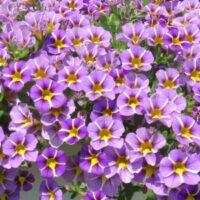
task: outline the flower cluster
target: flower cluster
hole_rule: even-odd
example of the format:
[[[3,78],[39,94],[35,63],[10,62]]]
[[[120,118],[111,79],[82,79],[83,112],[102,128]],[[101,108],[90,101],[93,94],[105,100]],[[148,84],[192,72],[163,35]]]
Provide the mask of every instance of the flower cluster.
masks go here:
[[[196,0],[152,0],[148,1],[142,0],[131,1],[107,0],[0,0],[0,187],[0,200],[19,200],[22,192],[26,192],[32,189],[35,181],[34,172],[29,170],[32,166],[37,168],[42,180],[39,191],[39,200],[58,200],[65,199],[65,193],[71,193],[72,197],[77,195],[82,199],[88,200],[131,199],[133,194],[139,191],[145,193],[148,199],[196,200],[200,199],[199,185],[200,181],[200,47],[200,2]],[[57,177],[64,178],[61,186]]]

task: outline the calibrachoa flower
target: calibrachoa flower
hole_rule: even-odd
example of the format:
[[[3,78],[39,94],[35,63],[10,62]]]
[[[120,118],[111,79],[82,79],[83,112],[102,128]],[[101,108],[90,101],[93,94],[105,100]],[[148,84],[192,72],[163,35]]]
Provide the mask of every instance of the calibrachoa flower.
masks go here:
[[[83,80],[83,89],[85,92],[87,97],[92,101],[96,100],[97,99],[102,96],[107,97],[112,100],[114,99],[115,95],[114,91],[113,93],[114,86],[115,88],[115,83],[112,77],[105,72],[104,71],[96,70],[92,72],[84,79]]]
[[[4,85],[12,90],[17,91],[21,90],[24,86],[24,84],[30,81],[31,77],[30,70],[25,66],[25,62],[23,61],[17,61],[19,62],[14,62],[8,65],[8,66],[3,69],[2,74],[3,72],[3,77]]]
[[[43,150],[43,152],[38,156],[37,163],[39,170],[40,168],[41,175],[42,177],[47,178],[55,177],[59,177],[63,175],[65,171],[65,167],[66,161],[67,159],[65,154],[64,151],[60,150],[57,150],[51,147],[48,147]]]
[[[56,182],[56,181],[49,179],[45,180],[43,180],[40,185],[40,200],[54,199],[55,200],[62,200],[63,198],[63,194],[62,190],[61,190]]]
[[[35,178],[33,175],[34,174],[32,174],[25,170],[25,171],[20,170],[18,173],[17,178],[16,176],[15,181],[17,185],[18,189],[20,189],[24,191],[28,191],[32,189],[33,185],[32,187],[33,182],[34,184]]]
[[[161,160],[160,167],[160,173],[163,178],[165,184],[169,187],[170,187],[174,188],[179,186],[184,183],[190,185],[195,185],[199,182],[200,178],[198,174],[200,170],[200,165],[199,160],[197,154],[192,154],[189,156],[184,152],[178,149],[174,149],[169,153],[168,157],[166,157]]]
[[[80,118],[76,118],[72,119],[68,119],[61,122],[61,127],[58,133],[58,136],[62,141],[67,143],[68,144],[72,145],[76,143],[80,140],[86,137],[87,133],[87,129],[85,125],[85,122]]]
[[[122,52],[120,56],[122,63],[122,68],[124,68],[126,70],[134,70],[145,71],[149,71],[151,68],[152,67],[151,64],[154,60],[153,54],[149,51],[142,47],[138,46],[134,46],[129,49]]]
[[[35,162],[37,158],[38,154],[38,152],[36,149],[37,142],[38,142],[35,136],[31,134],[27,134],[23,132],[13,132],[7,139],[3,144],[3,153],[4,153],[10,157],[10,158],[9,162],[12,167],[15,168],[19,167],[22,163],[22,162],[26,160],[31,162]]]
[[[183,144],[188,144],[192,142],[194,142],[200,145],[200,135],[199,133],[200,125],[196,123],[194,119],[192,117],[188,116],[181,114],[183,115],[178,116],[173,120],[172,127],[173,130],[176,135],[176,140]]]
[[[80,168],[84,171],[89,173],[98,174],[104,174],[104,169],[107,165],[107,159],[106,154],[100,151],[98,151],[94,150],[91,146],[86,146],[81,149],[80,160]]]
[[[58,83],[50,79],[46,78],[42,80],[38,80],[34,86],[33,85],[30,91],[30,95],[34,102],[37,109],[38,109],[41,111],[48,111],[52,108],[57,108],[61,107],[64,104],[66,99],[64,95],[63,94],[63,90]]]
[[[95,192],[88,192],[84,198],[84,200],[109,200],[108,196],[107,198],[106,195],[101,191],[97,191]]]
[[[142,166],[142,160],[140,159],[136,160],[135,163],[131,162],[131,158],[129,154],[129,150],[125,146],[120,149],[116,149],[111,147],[107,147],[105,150],[105,152],[107,156],[108,163],[108,167],[105,169],[105,173],[107,177],[111,177],[116,174],[119,174],[120,178],[121,178],[122,182],[126,183],[130,183],[132,180],[134,176],[134,173],[138,172],[141,170]]]
[[[146,98],[147,98],[147,94],[142,90],[138,89],[133,89],[127,88],[124,92],[119,95],[117,99],[117,105],[119,108],[120,114],[124,116],[130,116],[136,114],[142,115],[144,110],[142,104],[143,99]]]
[[[132,152],[134,157],[137,158],[144,157],[147,163],[153,166],[156,162],[156,157],[155,152],[156,154],[159,150],[160,149],[165,146],[166,142],[166,140],[160,133],[156,133],[152,134],[144,127],[143,127],[136,129],[136,134],[132,133],[130,133],[126,136],[126,140],[125,140]]]
[[[123,140],[121,137],[125,130],[124,129],[123,123],[121,121],[112,119],[111,117],[99,117],[93,122],[89,123],[87,130],[88,130],[88,135],[91,139],[91,145],[95,150],[99,150],[107,146],[112,146],[116,148],[121,148],[123,145]]]

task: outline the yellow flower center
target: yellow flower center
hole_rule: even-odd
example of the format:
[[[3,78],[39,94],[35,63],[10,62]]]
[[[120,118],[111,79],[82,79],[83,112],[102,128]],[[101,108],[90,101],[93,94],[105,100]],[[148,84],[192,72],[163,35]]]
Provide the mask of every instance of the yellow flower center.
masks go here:
[[[131,61],[131,65],[135,67],[140,67],[142,65],[142,61],[140,57],[138,58],[136,57],[132,57]]]
[[[68,4],[68,8],[72,10],[75,10],[76,9],[76,5],[75,2],[71,2]]]
[[[53,192],[49,192],[49,200],[55,200],[55,196]]]
[[[109,63],[105,64],[104,69],[107,71],[109,71],[111,66],[111,65],[112,64]]]
[[[89,157],[91,164],[92,167],[98,163],[99,163],[99,159],[98,158],[95,154],[91,154],[91,156]]]
[[[186,40],[190,42],[191,43],[195,42],[194,41],[193,35],[189,34],[186,34]]]
[[[174,172],[180,175],[181,175],[187,171],[187,168],[186,168],[184,163],[180,162],[176,162],[174,165]]]
[[[82,45],[82,39],[80,38],[74,38],[73,41],[74,46],[78,46]]]
[[[2,148],[0,148],[0,160],[2,160],[6,155],[3,153]]]
[[[118,157],[116,162],[119,167],[123,169],[128,167],[129,163],[129,161],[127,157],[124,156],[120,156]]]
[[[42,90],[42,98],[47,101],[52,101],[50,100],[54,97],[54,93],[51,92],[50,89],[46,89]]]
[[[93,92],[96,93],[102,93],[104,90],[101,84],[97,83],[96,82],[93,86]]]
[[[28,117],[25,117],[23,121],[23,125],[26,126],[30,125],[31,121],[32,120]]]
[[[22,76],[21,72],[15,71],[15,72],[12,76],[12,80],[15,82],[20,82],[22,77]]]
[[[77,136],[79,132],[78,128],[73,127],[71,130],[68,130],[69,135],[72,137],[76,137]]]
[[[149,153],[153,152],[153,150],[152,143],[149,141],[144,141],[146,142],[142,142],[140,148],[140,152],[145,153]]]
[[[123,84],[124,83],[124,79],[122,77],[118,76],[116,80],[116,85],[119,86]]]
[[[156,38],[155,36],[154,42],[156,45],[161,44],[163,44],[163,38],[158,36]]]
[[[181,130],[181,134],[183,137],[188,138],[188,139],[192,137],[191,133],[190,128],[186,127],[182,127]]]
[[[67,78],[67,80],[70,84],[71,83],[77,82],[78,78],[77,79],[77,75],[72,73],[73,74],[69,74]]]
[[[187,200],[196,200],[196,198],[190,194],[189,194],[186,199]]]
[[[25,146],[22,144],[17,144],[16,147],[16,153],[19,155],[24,155],[25,154],[27,150]]]
[[[3,173],[0,173],[0,184],[3,184],[5,180],[5,177]]]
[[[19,176],[19,179],[18,179],[21,185],[25,185],[24,184],[26,181],[26,177],[22,176]]]
[[[51,21],[49,22],[47,22],[46,26],[47,24],[47,32],[50,33],[52,32],[55,26],[53,22]]]
[[[135,35],[132,36],[131,41],[135,44],[138,42],[139,36],[135,34]]]
[[[57,39],[55,40],[53,45],[57,48],[59,49],[64,48],[65,48],[65,43],[64,45],[63,40],[59,39]]]
[[[109,129],[101,129],[99,133],[100,135],[100,139],[103,140],[108,140],[112,138],[112,135]]]
[[[190,75],[190,78],[194,81],[198,81],[199,83],[200,79],[200,71],[196,70],[198,69],[193,69],[193,70]]]
[[[51,110],[51,114],[57,117],[63,113],[62,110],[62,108],[52,108]]]
[[[101,43],[101,40],[99,36],[95,36],[94,34],[91,38],[91,42],[94,43]]]
[[[38,69],[34,75],[34,77],[38,79],[42,79],[46,77],[46,74],[45,70],[41,69]]]
[[[162,110],[157,108],[153,108],[151,111],[151,117],[154,118],[162,118]]]
[[[48,158],[47,161],[47,165],[46,163],[47,167],[48,167],[53,170],[55,169],[57,165],[57,160],[56,162],[55,158]]]
[[[182,44],[182,40],[181,42],[179,37],[175,37],[177,38],[173,38],[172,41],[173,45],[181,45]]]
[[[170,89],[174,88],[174,81],[173,80],[169,80],[169,79],[165,81],[163,85],[165,89],[166,88],[172,88]]]
[[[85,58],[85,62],[87,63],[92,62],[93,64],[96,60],[94,56],[93,58],[93,56],[88,54]]]
[[[139,104],[138,98],[136,97],[130,97],[128,100],[128,105],[134,108],[138,106]]]
[[[76,176],[79,176],[82,172],[81,168],[78,166],[75,167],[75,172]]]
[[[2,57],[0,57],[0,66],[5,66],[6,64],[6,60]]]
[[[107,180],[106,176],[103,175],[101,178],[102,179],[102,183],[105,183]]]
[[[157,167],[158,166],[145,165],[144,167],[145,173],[147,177],[150,177],[156,173]]]
[[[4,193],[0,195],[0,200],[8,200],[9,198],[8,194]]]
[[[103,111],[103,115],[106,116],[112,116],[112,111],[110,109],[106,109]]]
[[[104,13],[105,10],[103,9],[105,8],[99,7],[98,6],[98,10],[100,13]]]

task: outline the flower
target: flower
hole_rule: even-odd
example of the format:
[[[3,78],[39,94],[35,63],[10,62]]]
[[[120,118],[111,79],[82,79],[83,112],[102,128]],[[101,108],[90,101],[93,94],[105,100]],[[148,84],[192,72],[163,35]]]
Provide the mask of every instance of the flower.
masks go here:
[[[52,199],[57,200],[62,200],[63,198],[63,194],[62,190],[61,190],[56,182],[56,181],[49,179],[45,180],[43,180],[40,185],[40,200]]]
[[[128,146],[131,150],[135,159],[138,158],[144,157],[147,163],[150,165],[154,166],[156,162],[156,155],[155,155],[159,150],[160,149],[164,147],[166,143],[166,139],[160,133],[156,133],[152,134],[149,132],[147,128],[143,127],[136,129],[136,134],[132,133],[130,133],[127,135],[125,140]]]
[[[27,66],[26,68],[25,66],[25,62],[23,61],[17,61],[19,62],[14,62],[10,64],[2,70],[3,76],[4,85],[12,90],[17,91],[21,90],[24,87],[25,83],[29,82],[31,79],[30,71]]]
[[[86,97],[90,98],[88,99],[92,101],[93,101],[97,99],[102,96],[107,97],[112,100],[114,99],[115,95],[113,91],[114,87],[115,87],[115,83],[112,77],[105,72],[100,70],[95,70],[88,75],[88,76],[83,79],[83,89],[86,94]]]
[[[190,185],[196,185],[200,180],[200,178],[198,174],[200,170],[200,165],[199,160],[196,154],[192,154],[189,156],[184,152],[183,151],[178,149],[174,149],[169,153],[168,157],[163,158],[161,161],[159,170],[164,182],[166,186],[174,188],[179,186],[184,183]]]
[[[151,64],[154,60],[153,54],[149,51],[148,52],[145,48],[138,46],[134,46],[129,49],[122,52],[120,56],[122,63],[122,68],[129,71],[131,70],[148,71],[152,68]]]
[[[22,162],[26,160],[31,162],[35,162],[37,158],[38,154],[38,151],[36,150],[36,146],[38,142],[36,138],[33,134],[27,134],[23,132],[13,132],[6,140],[3,144],[3,153],[9,156],[10,158],[9,162],[12,167],[14,168],[18,168],[22,163]]]
[[[106,154],[100,151],[98,151],[94,150],[91,146],[85,146],[81,149],[80,158],[80,163],[79,165],[82,170],[89,173],[96,174],[101,175],[99,174],[104,174],[104,169],[106,165],[107,167],[107,159]]]
[[[84,198],[84,200],[93,200],[98,199],[105,200],[109,200],[108,197],[103,193],[105,192],[99,191],[92,192],[90,191],[88,192],[87,193]]]
[[[38,167],[41,173],[41,176],[45,178],[58,177],[62,176],[64,174],[65,170],[65,166],[67,158],[64,151],[60,150],[57,150],[51,147],[48,147],[43,150],[43,152],[38,156],[37,163]]]
[[[86,137],[87,133],[87,129],[85,125],[85,122],[80,118],[75,118],[73,119],[68,119],[61,122],[61,127],[58,133],[58,135],[59,139],[68,144],[72,145],[76,143],[80,140]]]
[[[177,142],[178,141],[182,144],[189,144],[193,142],[198,143],[196,144],[200,145],[200,135],[199,133],[200,125],[196,123],[196,122],[192,117],[182,114],[173,119],[172,125],[172,129],[176,135]]]
[[[19,190],[22,189],[24,191],[28,191],[32,189],[32,184],[34,183],[35,179],[32,173],[30,173],[26,170],[22,171],[21,169],[18,173],[18,174],[15,179],[15,183],[17,184]]]
[[[99,117],[93,122],[89,123],[88,128],[87,126],[88,134],[88,135],[91,139],[90,145],[96,150],[99,150],[107,146],[112,146],[116,148],[121,148],[123,144],[123,140],[121,137],[125,130],[124,129],[123,123],[121,121],[112,119],[111,117]]]
[[[60,87],[60,84],[50,79],[46,78],[42,80],[38,80],[34,86],[33,85],[30,91],[30,95],[34,102],[36,108],[41,111],[48,111],[52,108],[58,108],[62,106],[65,103],[66,99],[64,95],[63,94],[63,88]]]

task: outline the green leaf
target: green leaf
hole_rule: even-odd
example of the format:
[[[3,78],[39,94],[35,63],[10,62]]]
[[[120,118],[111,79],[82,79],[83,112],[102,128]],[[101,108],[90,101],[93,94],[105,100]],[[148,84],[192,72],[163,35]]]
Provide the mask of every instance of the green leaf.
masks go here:
[[[144,0],[144,4],[145,6],[151,3],[151,0]]]
[[[149,191],[147,195],[147,196],[146,200],[156,200],[156,196],[153,192]]]

